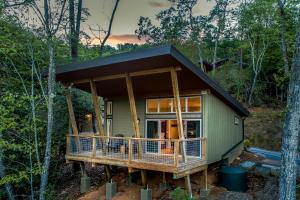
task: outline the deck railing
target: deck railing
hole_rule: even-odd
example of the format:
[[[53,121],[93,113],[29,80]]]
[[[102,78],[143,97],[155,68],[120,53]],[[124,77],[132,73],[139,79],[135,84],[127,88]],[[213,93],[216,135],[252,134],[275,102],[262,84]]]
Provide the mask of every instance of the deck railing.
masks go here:
[[[86,157],[97,159],[97,158],[115,160],[129,162],[139,162],[144,164],[146,163],[177,167],[189,163],[200,161],[206,159],[206,138],[190,138],[181,140],[179,139],[160,139],[142,138],[120,137],[113,137],[94,135],[80,134],[78,135],[67,135],[67,147],[66,154],[71,156]]]

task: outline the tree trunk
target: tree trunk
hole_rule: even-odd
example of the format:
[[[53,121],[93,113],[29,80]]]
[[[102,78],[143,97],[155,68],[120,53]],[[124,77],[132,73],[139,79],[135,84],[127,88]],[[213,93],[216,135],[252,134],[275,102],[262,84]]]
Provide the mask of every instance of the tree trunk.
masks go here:
[[[44,200],[45,198],[45,192],[48,180],[50,162],[51,158],[51,146],[53,127],[53,108],[55,93],[55,68],[54,51],[52,42],[51,38],[48,38],[47,44],[48,43],[49,60],[48,81],[48,107],[47,122],[47,126],[46,145],[45,154],[43,166],[43,172],[41,176],[40,189],[40,193],[39,198],[40,200]]]
[[[108,30],[101,44],[100,45],[100,53],[99,51],[100,57],[103,53],[103,51],[105,44],[111,33],[111,30],[114,18],[119,2],[119,0],[116,0],[113,11],[112,12],[112,13],[109,24]]]
[[[297,166],[296,159],[298,155],[298,139],[300,128],[300,11],[299,9],[298,18],[298,23],[297,27],[298,31],[296,41],[296,52],[293,64],[292,69],[291,77],[289,87],[287,108],[288,108],[284,125],[282,144],[281,151],[282,151],[281,164],[280,189],[279,187],[279,200],[296,200],[296,184]]]
[[[6,168],[3,161],[3,153],[1,148],[0,150],[0,175],[1,179],[6,176]],[[9,200],[13,200],[16,198],[14,198],[12,186],[8,183],[7,183],[3,186],[5,186],[7,196]],[[2,133],[0,133],[0,138],[2,138]]]
[[[69,0],[69,18],[70,34],[69,33],[70,49],[71,50],[70,52],[72,60],[72,61],[76,61],[78,56],[77,46],[76,44],[75,27],[75,13],[74,4],[74,0]]]
[[[286,27],[285,25],[286,21],[286,17],[284,5],[282,1],[283,0],[278,0],[278,4],[280,13],[280,33],[280,49],[283,57],[284,63],[284,70],[286,75],[290,74],[289,73],[289,65],[288,54],[286,38],[285,36],[286,32]]]
[[[256,86],[256,85],[258,73],[254,73],[254,75],[252,83],[249,94],[247,103],[249,107],[252,103],[253,94]]]

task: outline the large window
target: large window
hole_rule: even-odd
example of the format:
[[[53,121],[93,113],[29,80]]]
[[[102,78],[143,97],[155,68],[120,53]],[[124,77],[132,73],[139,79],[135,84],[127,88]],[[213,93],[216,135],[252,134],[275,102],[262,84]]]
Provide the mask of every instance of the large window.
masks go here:
[[[146,102],[147,105],[146,110],[147,113],[176,113],[174,99],[172,98],[161,98],[159,99],[147,99]],[[201,98],[200,96],[196,96],[194,97],[181,97],[180,100],[181,108],[181,112],[190,112],[188,113],[197,112],[201,112]]]

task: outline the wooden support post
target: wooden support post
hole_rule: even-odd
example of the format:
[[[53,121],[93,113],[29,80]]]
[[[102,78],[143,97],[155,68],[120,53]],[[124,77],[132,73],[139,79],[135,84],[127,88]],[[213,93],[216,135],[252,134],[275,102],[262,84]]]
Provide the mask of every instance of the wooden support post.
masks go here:
[[[95,135],[92,139],[92,158],[95,158],[96,156],[96,139]]]
[[[176,113],[177,125],[179,137],[179,139],[183,140],[185,139],[183,131],[182,115],[181,110],[180,99],[178,83],[177,73],[174,67],[172,70],[171,68],[171,75],[172,85],[174,97],[175,109]],[[186,162],[186,153],[185,142],[183,141],[182,140],[181,145],[182,151],[183,161]]]
[[[135,133],[135,137],[138,138],[140,138],[140,131],[139,127],[135,101],[131,77],[127,74],[126,75],[126,82],[128,94],[130,107],[132,123],[133,129]],[[142,183],[144,187],[147,183],[146,176],[146,172],[145,170],[141,170]],[[138,157],[141,158],[142,154],[142,145],[141,140],[138,140]]]
[[[186,142],[183,140],[185,139],[183,130],[182,115],[181,111],[180,98],[178,82],[177,73],[176,68],[172,68],[171,71],[171,75],[172,87],[174,96],[175,108],[176,113],[177,125],[179,136],[179,137],[182,141],[181,142],[181,151],[183,159],[183,162],[186,162]],[[190,196],[191,198],[192,196],[192,191],[190,179],[190,175],[187,175],[185,178],[185,182],[186,188]]]
[[[69,155],[70,153],[70,144],[71,146],[70,139],[70,135],[67,135],[66,138],[66,155]]]
[[[178,165],[179,150],[179,141],[176,141],[174,145],[175,145],[174,148],[174,166],[177,167]]]
[[[69,118],[71,123],[73,134],[75,137],[76,144],[77,148],[77,152],[80,152],[81,150],[79,137],[78,136],[79,134],[76,121],[75,115],[73,107],[72,100],[69,88],[65,88],[65,95],[67,103],[69,115]]]
[[[101,112],[100,105],[98,101],[98,97],[96,85],[93,80],[90,80],[90,84],[91,90],[92,99],[95,111],[96,118],[99,134],[99,135],[103,137],[105,136],[105,132],[103,126]],[[110,168],[108,165],[105,165],[105,169],[107,178],[108,181],[111,177],[111,173]],[[102,140],[103,152],[103,154],[106,154],[107,149],[106,146],[106,141],[104,137]]]
[[[201,138],[201,159],[206,160],[206,147],[207,149],[206,144],[206,139],[205,138]]]
[[[132,141],[129,137],[128,142],[128,162],[130,163],[132,159]]]
[[[207,173],[207,167],[204,171],[205,179],[205,190],[208,190],[208,185],[207,180],[208,182]]]
[[[166,184],[166,173],[164,172],[162,172],[163,174],[162,180],[163,184]]]

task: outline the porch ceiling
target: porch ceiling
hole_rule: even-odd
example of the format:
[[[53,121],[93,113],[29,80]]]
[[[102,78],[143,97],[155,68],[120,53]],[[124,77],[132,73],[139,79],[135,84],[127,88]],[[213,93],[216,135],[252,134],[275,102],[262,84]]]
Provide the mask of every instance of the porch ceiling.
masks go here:
[[[169,67],[181,67],[181,69],[178,73],[179,90],[193,90],[210,89],[213,94],[214,94],[242,115],[246,116],[250,113],[240,103],[225,91],[216,83],[211,79],[198,67],[197,67],[185,57],[174,47],[170,45],[164,46],[141,50],[133,52],[119,54],[107,57],[99,58],[92,60],[79,63],[72,63],[58,67],[56,73],[56,80],[65,83],[73,83],[75,87],[90,92],[90,86],[88,82],[84,83],[74,83],[75,82],[79,80],[94,78],[104,76],[126,73],[135,72],[145,70]],[[170,73],[160,73],[162,74],[157,74],[141,76],[136,76],[132,78],[133,82],[134,95],[144,95],[154,93],[168,93],[172,94],[172,90],[171,77]],[[96,82],[97,89],[99,95],[107,97],[112,96],[120,96],[127,95],[126,85],[124,77],[117,79],[101,81]]]
[[[170,73],[161,73],[157,74],[132,77],[134,93],[137,96],[150,96],[155,94],[160,95],[172,94],[172,90],[171,75]],[[101,81],[96,81],[97,92],[99,96],[107,97],[120,96],[127,96],[127,91],[125,78],[116,79]],[[203,89],[208,89],[209,87],[202,82],[199,78],[192,73],[185,69],[181,69],[183,70],[178,71],[178,75],[179,89],[182,91],[191,91],[197,90],[199,91]],[[84,83],[75,84],[75,87],[81,89],[85,91],[90,92],[90,86],[88,82]]]

